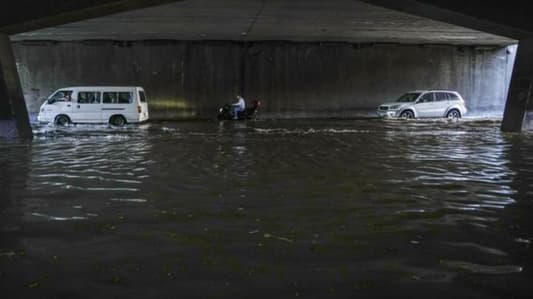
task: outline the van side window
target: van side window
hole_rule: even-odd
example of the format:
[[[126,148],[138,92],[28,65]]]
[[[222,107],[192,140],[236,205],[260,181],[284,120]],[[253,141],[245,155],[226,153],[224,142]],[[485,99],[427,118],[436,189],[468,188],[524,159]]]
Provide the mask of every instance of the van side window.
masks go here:
[[[118,102],[117,97],[117,93],[115,92],[104,92],[103,95],[103,103],[106,104],[115,104]]]
[[[99,104],[100,102],[100,92],[79,92],[78,95],[78,103],[83,104]]]
[[[140,102],[145,103],[146,101],[146,97],[144,92],[143,91],[139,91],[140,101]]]
[[[132,103],[132,98],[133,94],[130,92],[119,92],[118,95],[118,103],[121,104],[128,104]]]

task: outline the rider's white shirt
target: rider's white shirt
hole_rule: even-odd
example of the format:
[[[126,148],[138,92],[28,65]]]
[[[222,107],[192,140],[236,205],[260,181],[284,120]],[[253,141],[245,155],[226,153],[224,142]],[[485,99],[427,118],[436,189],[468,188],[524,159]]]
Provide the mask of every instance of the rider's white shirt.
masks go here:
[[[242,110],[246,109],[245,108],[245,102],[243,98],[241,96],[238,101],[239,102],[234,103],[233,106],[238,107]]]

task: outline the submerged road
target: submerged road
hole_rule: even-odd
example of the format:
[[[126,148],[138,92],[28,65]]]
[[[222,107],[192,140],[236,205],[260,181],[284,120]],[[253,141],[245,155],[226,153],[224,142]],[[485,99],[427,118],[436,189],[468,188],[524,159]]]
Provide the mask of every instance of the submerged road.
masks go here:
[[[104,126],[78,126],[61,129],[45,126],[34,128],[35,140],[28,142],[0,141],[0,287],[3,298],[284,298],[299,296],[309,298],[370,296],[452,298],[458,297],[509,298],[529,297],[533,280],[533,221],[533,135],[504,135],[495,121],[337,121],[304,120],[298,121],[266,121],[233,123],[201,122],[157,123],[112,130]]]

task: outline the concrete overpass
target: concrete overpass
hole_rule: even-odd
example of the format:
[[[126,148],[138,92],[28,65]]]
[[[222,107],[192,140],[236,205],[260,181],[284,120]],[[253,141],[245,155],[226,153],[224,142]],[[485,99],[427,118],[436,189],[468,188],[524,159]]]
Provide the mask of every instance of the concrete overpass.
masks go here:
[[[530,54],[533,50],[533,23],[526,14],[531,7],[528,1],[513,0],[505,3],[487,3],[475,0],[457,1],[366,0],[362,1],[346,0],[324,1],[254,0],[230,0],[226,1],[204,0],[165,1],[132,0],[114,1],[97,0],[75,1],[38,1],[23,0],[8,4],[0,4],[2,13],[0,20],[0,60],[2,68],[0,75],[0,118],[11,119],[16,115],[16,128],[21,136],[31,136],[22,89],[17,72],[16,61],[11,44],[48,41],[81,42],[123,41],[127,44],[132,42],[163,41],[170,43],[177,41],[194,41],[198,42],[227,41],[256,45],[264,41],[282,42],[349,43],[351,47],[359,48],[378,43],[472,46],[504,46],[521,41],[506,107],[502,129],[506,131],[520,131],[524,125],[524,119],[529,122],[526,111],[533,111],[530,91],[533,74],[533,67]],[[226,46],[227,55],[242,56],[243,51]],[[343,70],[339,67],[322,76],[336,76]],[[237,67],[253,73],[258,70],[241,64]],[[258,54],[247,51],[250,61]],[[362,80],[361,86],[376,84]],[[221,79],[225,84],[226,74],[218,74]],[[4,131],[13,129],[8,125],[3,125]],[[337,52],[321,58],[336,57]]]

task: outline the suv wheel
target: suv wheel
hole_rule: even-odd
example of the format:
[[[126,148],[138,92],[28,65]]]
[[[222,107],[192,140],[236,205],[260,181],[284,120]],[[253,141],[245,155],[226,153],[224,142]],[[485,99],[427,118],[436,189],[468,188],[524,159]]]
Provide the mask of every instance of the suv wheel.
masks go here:
[[[403,111],[400,115],[400,118],[409,119],[413,119],[415,118],[414,113],[410,110],[405,110],[407,111]]]
[[[451,110],[447,113],[446,117],[450,119],[459,119],[461,118],[461,114],[457,109],[453,109]]]

